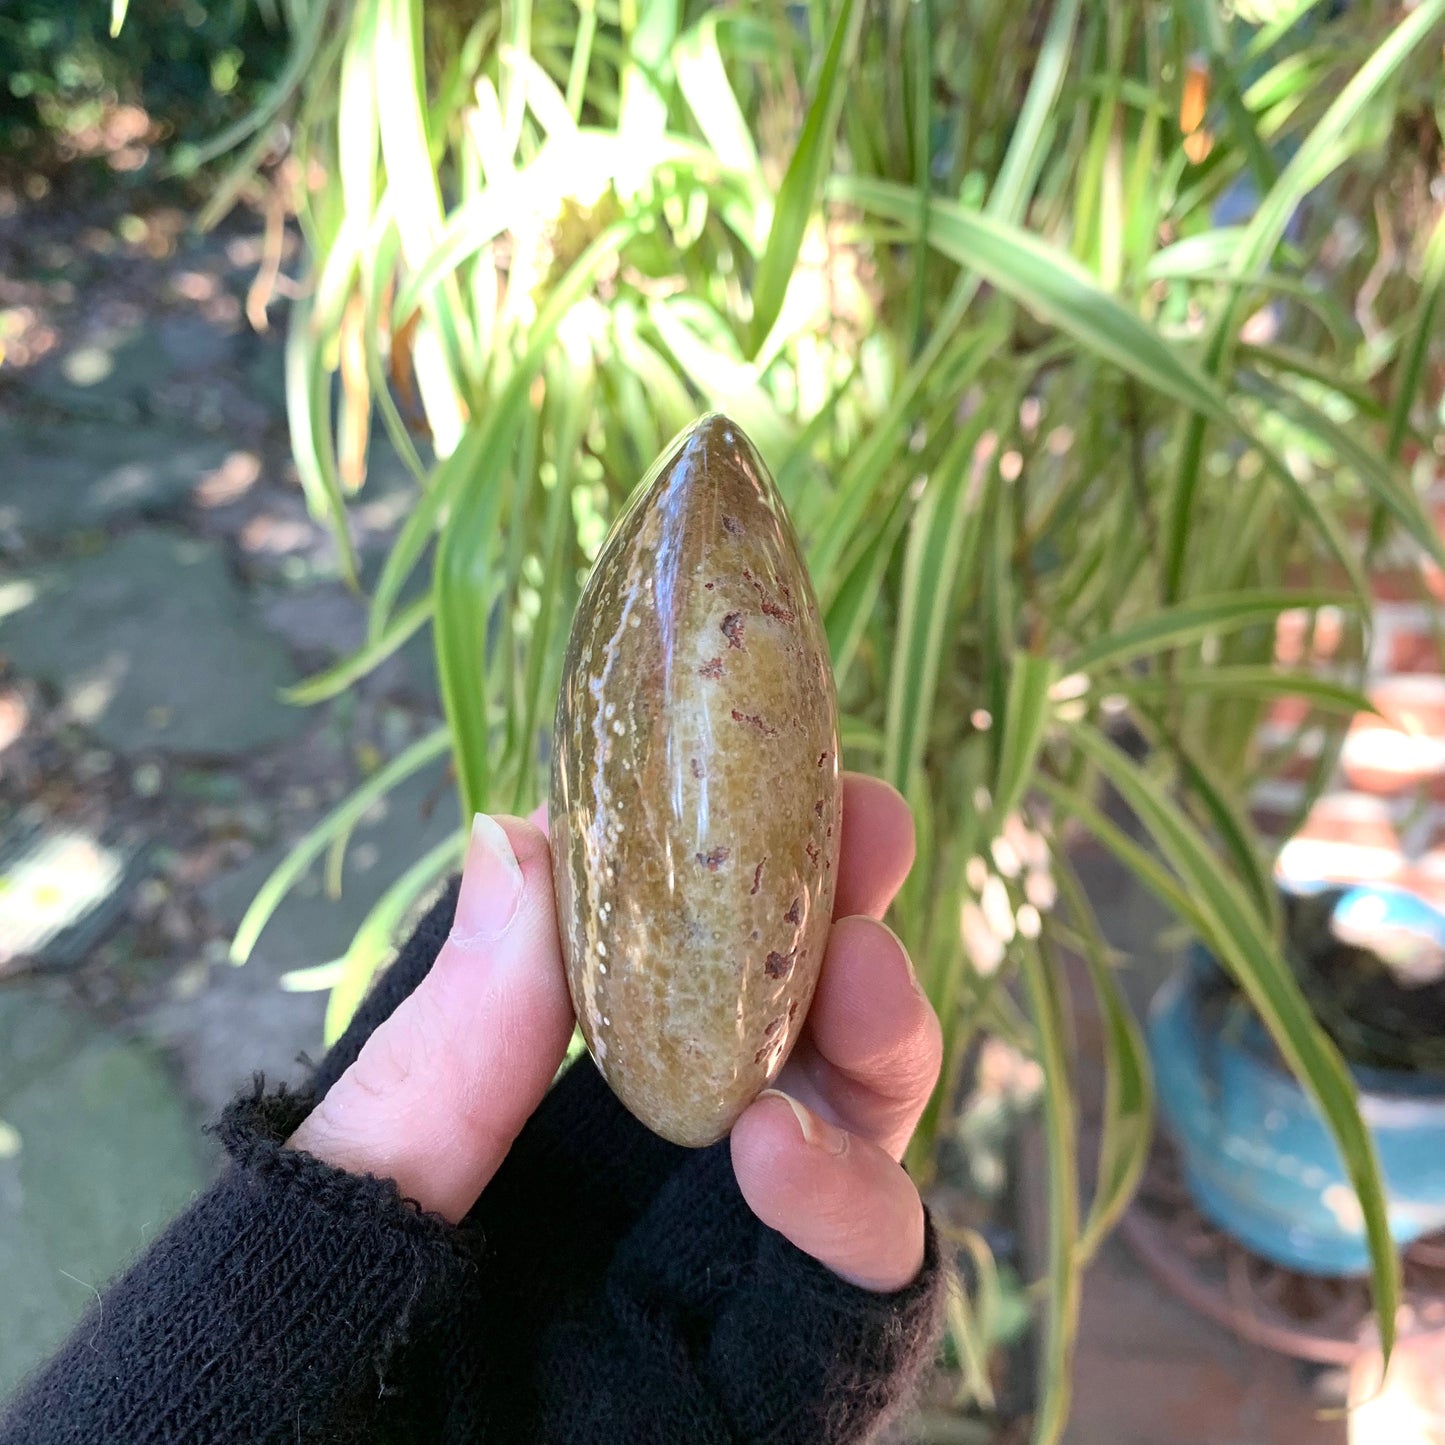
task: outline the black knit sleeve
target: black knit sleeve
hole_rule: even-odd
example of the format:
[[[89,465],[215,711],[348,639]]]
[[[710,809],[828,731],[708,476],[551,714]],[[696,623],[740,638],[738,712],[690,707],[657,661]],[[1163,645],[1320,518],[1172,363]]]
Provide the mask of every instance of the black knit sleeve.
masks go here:
[[[406,1204],[390,1182],[347,1174],[282,1145],[311,1105],[305,1096],[263,1094],[258,1090],[229,1107],[218,1129],[231,1160],[220,1179],[171,1224],[140,1261],[97,1302],[62,1349],[18,1393],[0,1424],[2,1445],[207,1445],[211,1442],[370,1442],[390,1439],[381,1402],[415,1323],[441,1300],[462,1292],[477,1267],[466,1235]]]

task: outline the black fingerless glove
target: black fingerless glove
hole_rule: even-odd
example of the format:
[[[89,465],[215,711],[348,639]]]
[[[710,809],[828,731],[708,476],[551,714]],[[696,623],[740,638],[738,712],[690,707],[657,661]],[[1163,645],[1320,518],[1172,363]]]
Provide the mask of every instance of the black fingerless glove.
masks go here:
[[[932,1227],[920,1278],[903,1292],[881,1296],[846,1284],[753,1217],[734,1182],[727,1145],[688,1151],[656,1138],[624,1111],[586,1058],[574,1065],[547,1096],[471,1214],[457,1228],[417,1211],[390,1182],[352,1176],[283,1146],[285,1140],[434,961],[454,914],[455,884],[425,918],[302,1093],[254,1091],[231,1105],[218,1127],[231,1164],[92,1310],[57,1356],[23,1388],[0,1424],[0,1445],[305,1442],[469,1445],[575,1441],[593,1445],[839,1445],[869,1439],[907,1400],[934,1355],[944,1284]]]

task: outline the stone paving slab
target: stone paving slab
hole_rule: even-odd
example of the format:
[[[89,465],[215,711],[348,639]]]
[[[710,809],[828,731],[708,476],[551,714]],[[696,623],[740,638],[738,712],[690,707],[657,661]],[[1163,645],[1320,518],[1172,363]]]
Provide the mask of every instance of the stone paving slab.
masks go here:
[[[309,666],[318,670],[358,651],[367,639],[367,602],[340,581],[326,581],[312,585],[273,590],[261,602],[262,615],[268,627],[285,641]],[[404,697],[431,703],[440,696],[431,628],[425,626],[392,654],[354,684],[364,695]],[[419,589],[414,586],[405,595],[407,602]]]
[[[198,1125],[152,1050],[108,1036],[85,1015],[38,988],[0,988],[0,1280],[5,1281],[0,1318],[0,1398],[57,1345],[93,1299],[96,1291],[157,1234],[203,1184],[207,1173]]]
[[[356,829],[349,848],[339,899],[326,896],[319,862],[279,907],[245,966],[237,967],[223,961],[199,966],[202,972],[148,1012],[140,1022],[146,1036],[167,1045],[178,1060],[189,1091],[207,1114],[215,1114],[257,1070],[273,1081],[299,1079],[298,1055],[321,1056],[325,994],[283,992],[279,982],[285,973],[338,958],[383,889],[460,824],[455,790],[438,764],[402,784]],[[262,853],[242,867],[216,880],[203,894],[209,908],[228,940],[262,883],[287,850],[281,846]]]
[[[165,512],[183,503],[194,486],[223,463],[232,448],[222,440],[191,436],[155,426],[120,427],[81,422],[0,425],[0,451],[4,480],[0,495],[0,532],[16,532],[22,537],[65,533],[99,526],[124,517]]]
[[[135,413],[145,408],[149,397],[170,377],[175,366],[155,329],[139,322],[92,326],[78,343],[31,369],[24,377],[26,389],[43,402],[69,412],[107,416]]]
[[[167,385],[177,378],[185,379],[240,363],[245,353],[254,349],[254,339],[237,326],[220,327],[198,316],[181,314],[93,325],[68,349],[28,371],[21,380],[28,392],[47,405],[77,415],[91,415],[109,420],[150,416],[168,408],[161,405]]]
[[[127,535],[95,555],[20,570],[0,590],[0,647],[20,670],[56,688],[66,712],[107,746],[126,754],[160,752],[215,757],[244,755],[294,737],[305,724],[304,711],[280,701],[277,690],[295,680],[295,670],[282,644],[264,629],[250,602],[233,579],[220,546],[159,529],[143,529]]]

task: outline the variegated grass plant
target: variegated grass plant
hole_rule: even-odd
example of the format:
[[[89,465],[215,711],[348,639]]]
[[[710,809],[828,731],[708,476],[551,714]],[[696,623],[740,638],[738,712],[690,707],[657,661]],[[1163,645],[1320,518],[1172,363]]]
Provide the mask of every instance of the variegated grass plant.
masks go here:
[[[1077,0],[888,0],[726,7],[662,0],[280,0],[294,35],[294,59],[256,115],[189,163],[240,149],[210,211],[224,211],[281,138],[306,247],[307,285],[290,318],[286,373],[296,464],[313,511],[331,522],[354,581],[346,513],[379,428],[412,471],[416,498],[373,587],[365,647],[294,692],[301,703],[337,696],[423,628],[434,642],[446,722],[382,766],[296,845],[240,925],[233,956],[243,962],[279,899],[387,790],[439,757],[451,759],[464,810],[530,808],[544,793],[546,737],[571,610],[609,519],[669,436],[709,406],[732,413],[769,459],[807,547],[845,708],[846,762],[894,781],[916,810],[920,857],[894,917],[945,1024],[947,1069],[909,1161],[926,1182],[974,1040],[996,1033],[1041,1063],[1051,1225],[1036,1439],[1057,1440],[1066,1417],[1081,1272],[1130,1197],[1151,1137],[1151,1089],[1145,1049],[1065,845],[1078,828],[1112,851],[1231,970],[1330,1122],[1367,1219],[1381,1327],[1389,1336],[1399,1289],[1375,1157],[1346,1072],[1281,960],[1268,861],[1247,818],[1250,790],[1282,763],[1251,741],[1272,698],[1304,697],[1323,776],[1331,751],[1315,736],[1365,704],[1351,675],[1283,671],[1273,661],[1274,622],[1287,609],[1342,608],[1356,660],[1368,633],[1364,552],[1348,528],[1364,516],[1374,545],[1408,544],[1445,563],[1406,464],[1421,431],[1420,378],[1438,356],[1445,225],[1385,243],[1380,207],[1409,180],[1411,157],[1386,142],[1437,101],[1445,0],[1399,5],[1258,1],[1231,20],[1210,0],[1086,7]],[[340,1030],[415,903],[460,856],[459,837],[420,859],[378,899],[347,954],[314,979],[331,990],[328,1032]],[[1081,954],[1104,1021],[1106,1103],[1092,1198],[1081,1198],[1068,1003],[1059,957]],[[1383,265],[1390,304],[1367,325],[1355,297]],[[1106,785],[1133,810],[1146,843],[1102,808]],[[960,1299],[955,1322],[966,1346],[979,1327]],[[1126,725],[1148,748],[1118,746]]]

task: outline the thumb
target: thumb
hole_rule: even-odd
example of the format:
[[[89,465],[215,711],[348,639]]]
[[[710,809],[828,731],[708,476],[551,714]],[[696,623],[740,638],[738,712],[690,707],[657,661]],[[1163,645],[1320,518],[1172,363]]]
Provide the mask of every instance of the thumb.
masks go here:
[[[574,1021],[557,937],[548,842],[533,823],[478,814],[474,820],[451,933],[425,978],[369,1038],[356,1058],[294,1134],[289,1144],[347,1171],[394,1179],[404,1196],[455,1223],[465,1215],[502,1162],[513,1140],[545,1094],[563,1058]]]

